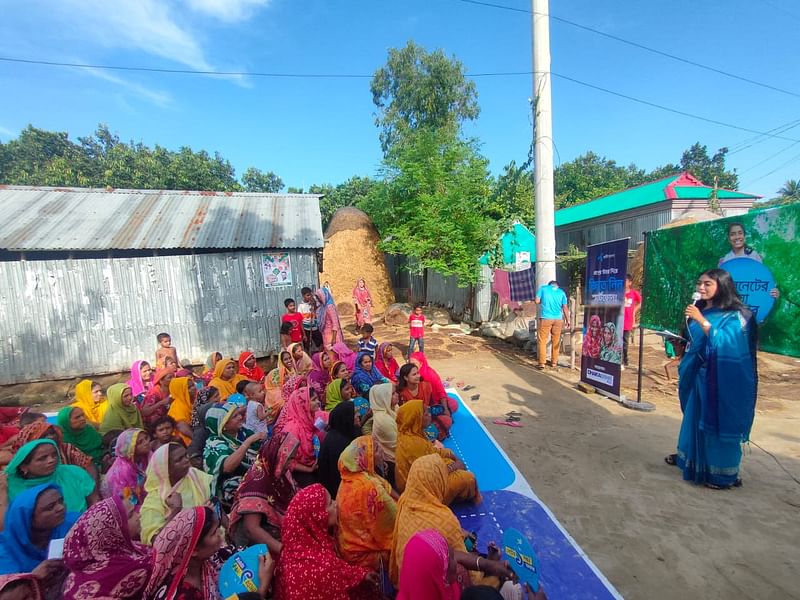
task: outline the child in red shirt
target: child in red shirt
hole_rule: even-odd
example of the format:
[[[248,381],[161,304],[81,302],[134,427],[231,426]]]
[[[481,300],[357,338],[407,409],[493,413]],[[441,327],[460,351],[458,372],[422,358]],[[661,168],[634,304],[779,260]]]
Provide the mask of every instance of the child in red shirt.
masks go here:
[[[424,353],[424,333],[425,317],[422,311],[422,306],[417,304],[409,317],[410,337],[408,355],[408,360],[414,351],[415,345],[418,345],[419,351]]]
[[[303,339],[303,323],[304,317],[302,313],[298,313],[296,309],[296,304],[294,299],[287,299],[283,302],[287,310],[286,314],[282,315],[281,321],[284,323],[292,323],[292,328],[289,334],[289,336],[292,343],[302,343]]]
[[[628,365],[628,349],[635,323],[635,314],[642,302],[641,294],[637,290],[632,287],[632,276],[628,273],[625,280],[624,309],[623,336],[623,367]]]

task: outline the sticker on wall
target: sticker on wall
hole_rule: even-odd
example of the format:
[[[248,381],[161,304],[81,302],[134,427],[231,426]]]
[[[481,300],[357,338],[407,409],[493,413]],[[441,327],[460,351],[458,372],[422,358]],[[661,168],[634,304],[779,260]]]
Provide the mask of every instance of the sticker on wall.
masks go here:
[[[265,288],[275,288],[288,287],[292,285],[292,272],[290,258],[288,251],[283,253],[267,254],[262,254],[262,269]]]

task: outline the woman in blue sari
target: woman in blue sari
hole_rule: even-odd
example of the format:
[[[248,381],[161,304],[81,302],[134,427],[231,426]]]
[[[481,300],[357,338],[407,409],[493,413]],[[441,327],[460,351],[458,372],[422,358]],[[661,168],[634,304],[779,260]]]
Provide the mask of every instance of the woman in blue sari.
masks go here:
[[[365,423],[371,415],[369,404],[369,393],[371,388],[375,385],[382,384],[390,381],[380,373],[375,365],[371,354],[366,352],[362,352],[357,355],[354,371],[352,375],[350,381],[357,395],[353,400],[360,419],[361,423]]]
[[[756,362],[757,326],[752,314],[739,299],[733,279],[725,270],[712,269],[701,274],[697,283],[697,290],[701,297],[698,303],[689,305],[685,311],[689,343],[679,367],[679,395],[683,416],[676,454],[665,457],[666,463],[678,466],[683,472],[683,479],[715,489],[725,489],[741,485],[739,474],[743,443],[747,442],[754,417],[757,389],[757,369]]]

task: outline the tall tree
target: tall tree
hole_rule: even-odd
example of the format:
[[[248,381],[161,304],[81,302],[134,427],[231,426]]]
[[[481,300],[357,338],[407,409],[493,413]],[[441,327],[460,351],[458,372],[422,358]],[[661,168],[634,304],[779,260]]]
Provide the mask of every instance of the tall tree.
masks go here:
[[[515,162],[511,161],[493,183],[490,196],[486,203],[485,210],[488,217],[498,222],[504,229],[516,219],[532,229],[535,225],[534,208],[534,186],[533,175],[526,163],[518,167]]]
[[[384,155],[407,131],[423,128],[438,129],[448,127],[457,130],[464,120],[477,118],[479,110],[475,83],[466,79],[463,64],[454,57],[448,58],[441,49],[430,52],[410,40],[404,48],[389,50],[387,64],[376,71],[371,81],[373,101],[377,108],[376,124],[380,129],[380,139]]]
[[[325,194],[320,201],[320,206],[323,228],[327,227],[334,213],[340,208],[350,206],[364,207],[368,204],[370,196],[375,188],[382,184],[368,177],[355,176],[342,183],[335,186],[330,184],[312,185],[309,189],[309,193]]]
[[[632,164],[626,167],[620,166],[614,161],[598,155],[591,150],[567,163],[563,163],[555,169],[554,174],[556,201],[556,208],[562,208],[589,201],[645,182],[647,178],[645,171]]]
[[[778,197],[783,200],[800,201],[800,180],[791,179],[786,181],[782,187],[778,191]]]
[[[679,171],[689,171],[703,183],[714,187],[716,179],[716,187],[734,190],[738,189],[738,175],[735,170],[726,171],[725,162],[728,148],[722,147],[710,157],[707,148],[698,142],[694,144],[683,153],[679,165]]]
[[[241,182],[245,191],[250,192],[278,193],[283,189],[284,184],[280,177],[271,171],[266,172],[266,173],[255,167],[248,167],[241,176]]]

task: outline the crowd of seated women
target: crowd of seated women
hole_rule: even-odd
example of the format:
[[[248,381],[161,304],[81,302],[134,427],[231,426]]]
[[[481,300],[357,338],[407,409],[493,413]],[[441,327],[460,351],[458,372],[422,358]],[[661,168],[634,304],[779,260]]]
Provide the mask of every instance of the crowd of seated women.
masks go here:
[[[134,362],[128,379],[105,389],[88,379],[76,385],[74,402],[60,410],[53,425],[40,413],[17,411],[3,414],[0,464],[6,465],[0,483],[0,600],[62,598],[67,600],[145,598],[194,600],[219,598],[217,578],[220,567],[234,553],[255,544],[265,544],[270,551],[258,560],[259,590],[243,597],[295,600],[371,598],[446,599],[493,597],[512,574],[493,547],[487,555],[467,551],[465,536],[448,504],[482,501],[475,477],[440,441],[447,437],[457,405],[446,395],[442,380],[420,352],[401,368],[394,356],[402,356],[390,343],[381,344],[374,356],[354,353],[343,342],[310,357],[301,344],[292,344],[279,354],[276,368],[264,374],[251,352],[242,352],[238,361],[213,352],[202,374],[167,359],[155,370],[144,360]]]

